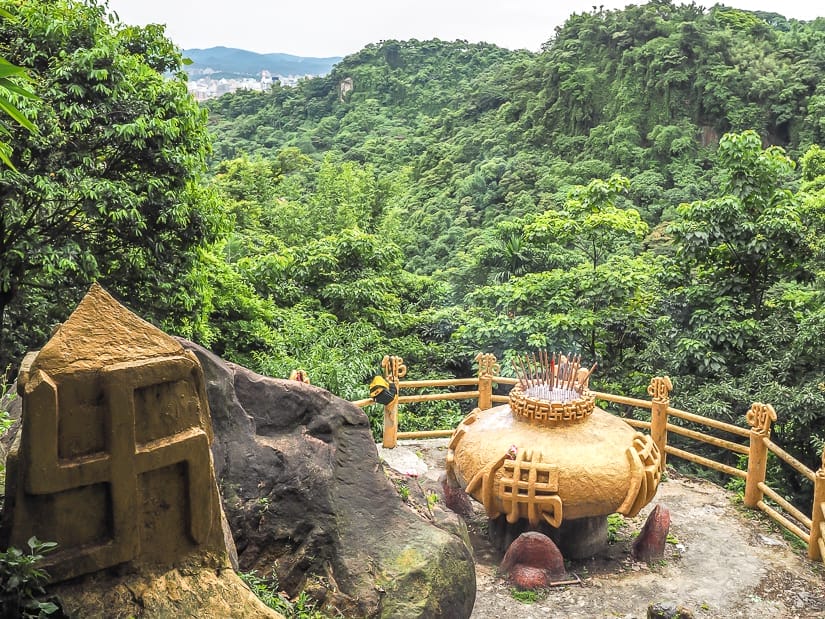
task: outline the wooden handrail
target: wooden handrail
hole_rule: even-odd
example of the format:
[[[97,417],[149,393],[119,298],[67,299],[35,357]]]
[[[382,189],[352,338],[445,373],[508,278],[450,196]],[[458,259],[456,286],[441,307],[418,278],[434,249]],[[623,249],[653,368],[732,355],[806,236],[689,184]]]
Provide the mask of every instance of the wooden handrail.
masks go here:
[[[688,461],[690,461],[727,474],[731,476],[743,479],[747,478],[747,472],[701,456],[696,455],[669,445],[666,446],[667,453],[674,455]]]
[[[724,448],[734,452],[746,455],[750,452],[747,446],[699,432],[673,424],[669,423],[667,425],[668,431],[710,444],[715,446]]]
[[[805,465],[767,438],[762,439],[769,450],[805,477],[811,482],[815,482],[815,473]]]
[[[765,484],[760,481],[759,487],[767,496],[795,518],[807,528],[811,530],[812,520],[804,514],[776,492]]]
[[[434,430],[430,431],[420,431],[400,432],[396,435],[398,439],[418,439],[441,438],[449,438],[452,434],[454,430]]]
[[[649,409],[653,406],[650,401],[600,392],[591,392],[596,398],[619,404],[621,404]]]
[[[478,377],[474,378],[439,379],[418,380],[414,381],[400,381],[398,384],[399,389],[411,389],[431,387],[466,386],[474,386],[478,384]]]
[[[493,383],[497,383],[503,385],[515,385],[519,383],[519,380],[516,378],[496,376],[491,378]]]
[[[437,394],[419,394],[407,396],[398,396],[398,403],[411,403],[435,401],[450,400],[475,399],[479,397],[479,391],[467,391],[463,392],[456,392]]]
[[[669,407],[668,414],[689,421],[717,429],[748,438],[750,434],[749,430],[728,423],[715,420],[681,410]]]
[[[810,542],[810,536],[781,514],[771,507],[764,503],[764,501],[759,501],[757,507],[765,513],[776,522],[794,534],[807,544]]]
[[[648,421],[639,420],[631,418],[621,418],[624,422],[633,427],[648,429],[649,430],[652,424]]]

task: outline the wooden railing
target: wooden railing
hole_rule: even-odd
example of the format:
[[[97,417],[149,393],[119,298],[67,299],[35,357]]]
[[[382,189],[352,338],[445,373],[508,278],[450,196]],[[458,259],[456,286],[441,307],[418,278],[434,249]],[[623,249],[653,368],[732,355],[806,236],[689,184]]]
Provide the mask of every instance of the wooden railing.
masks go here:
[[[771,426],[776,420],[776,412],[770,404],[753,403],[746,416],[750,429],[670,407],[669,395],[673,385],[667,376],[653,378],[647,390],[650,400],[641,399],[593,391],[598,400],[650,411],[650,420],[622,417],[630,426],[649,431],[661,454],[661,466],[664,470],[667,454],[745,480],[744,506],[761,510],[777,523],[806,543],[810,559],[825,561],[825,450],[820,468],[816,473],[770,440]],[[479,354],[476,358],[479,367],[477,377],[457,379],[402,381],[408,371],[401,357],[387,356],[382,363],[385,379],[396,386],[398,397],[384,407],[383,448],[395,448],[398,439],[412,439],[450,437],[454,430],[437,430],[413,432],[398,432],[397,404],[449,400],[476,400],[478,408],[486,410],[496,403],[508,403],[508,396],[493,394],[493,385],[516,385],[518,379],[499,376],[500,368],[493,354]],[[789,502],[766,484],[767,459],[770,452],[815,485],[810,517]],[[747,471],[682,449],[668,443],[668,433],[708,444],[747,458]],[[425,388],[452,388],[457,387],[476,387],[469,390],[407,395],[401,392]],[[676,419],[731,435],[732,440],[685,427],[676,423]],[[352,403],[360,408],[376,403],[370,397]],[[766,498],[779,507],[781,511],[765,502]],[[748,439],[747,445],[735,440]]]

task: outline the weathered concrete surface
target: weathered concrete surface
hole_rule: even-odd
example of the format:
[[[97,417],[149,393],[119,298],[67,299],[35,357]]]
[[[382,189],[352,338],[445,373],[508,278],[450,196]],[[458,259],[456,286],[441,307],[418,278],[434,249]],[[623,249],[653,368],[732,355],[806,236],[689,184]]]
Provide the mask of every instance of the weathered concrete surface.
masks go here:
[[[274,569],[283,588],[292,594],[306,587],[323,605],[340,610],[346,616],[373,617],[469,617],[475,596],[475,575],[471,551],[460,537],[438,527],[406,506],[382,470],[365,414],[357,408],[323,390],[295,381],[270,379],[225,362],[198,346],[184,343],[202,361],[216,438],[213,448],[215,466],[242,569],[268,574]]]
[[[609,546],[607,554],[569,564],[568,570],[581,576],[583,584],[549,589],[545,598],[527,606],[511,597],[508,583],[497,573],[502,554],[486,541],[486,519],[483,508],[477,502],[475,514],[469,525],[475,551],[478,589],[472,619],[502,619],[517,616],[523,619],[554,618],[577,619],[645,617],[650,602],[672,602],[689,610],[697,617],[808,619],[825,617],[825,572],[821,563],[809,561],[804,554],[794,550],[761,514],[735,505],[733,493],[711,483],[682,477],[670,470],[668,481],[659,484],[657,502],[669,507],[672,519],[670,531],[679,541],[667,546],[663,560],[650,565],[633,561],[629,554],[633,533],[639,531],[654,505],[650,505],[634,519],[627,519],[619,534],[620,540]],[[446,454],[446,440],[402,442],[406,447],[423,456],[434,478],[439,474]]]

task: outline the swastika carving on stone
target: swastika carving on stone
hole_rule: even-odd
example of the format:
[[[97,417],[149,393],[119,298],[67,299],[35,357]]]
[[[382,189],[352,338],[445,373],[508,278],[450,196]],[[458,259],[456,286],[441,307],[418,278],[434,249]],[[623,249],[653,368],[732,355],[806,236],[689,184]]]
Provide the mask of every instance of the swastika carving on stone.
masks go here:
[[[202,371],[197,359],[168,336],[134,316],[98,287],[91,292],[42,352],[24,359],[17,385],[23,400],[23,427],[10,457],[7,505],[13,493],[11,522],[4,522],[4,536],[12,545],[23,546],[30,535],[58,542],[58,551],[49,556],[47,568],[56,581],[130,561],[171,564],[191,550],[226,551],[220,526],[219,504],[210,454],[211,430]],[[98,360],[74,349],[80,339],[90,350],[101,350]],[[108,328],[99,326],[101,306],[115,324]],[[138,358],[129,359],[130,350],[138,350]]]

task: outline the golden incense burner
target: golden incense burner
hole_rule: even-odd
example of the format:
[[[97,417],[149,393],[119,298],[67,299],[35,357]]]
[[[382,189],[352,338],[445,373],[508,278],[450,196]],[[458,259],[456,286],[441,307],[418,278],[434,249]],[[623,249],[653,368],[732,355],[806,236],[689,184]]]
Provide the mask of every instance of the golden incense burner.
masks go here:
[[[484,505],[488,517],[494,519],[503,515],[510,525],[524,519],[531,529],[545,523],[556,529],[573,520],[598,517],[605,520],[614,511],[632,518],[654,497],[660,478],[660,454],[651,437],[637,431],[621,419],[598,408],[588,386],[595,364],[589,370],[581,367],[580,357],[540,353],[525,355],[514,364],[519,382],[511,391],[508,404],[485,410],[476,409],[463,420],[452,435],[447,453],[447,473],[449,482],[457,484]]]

